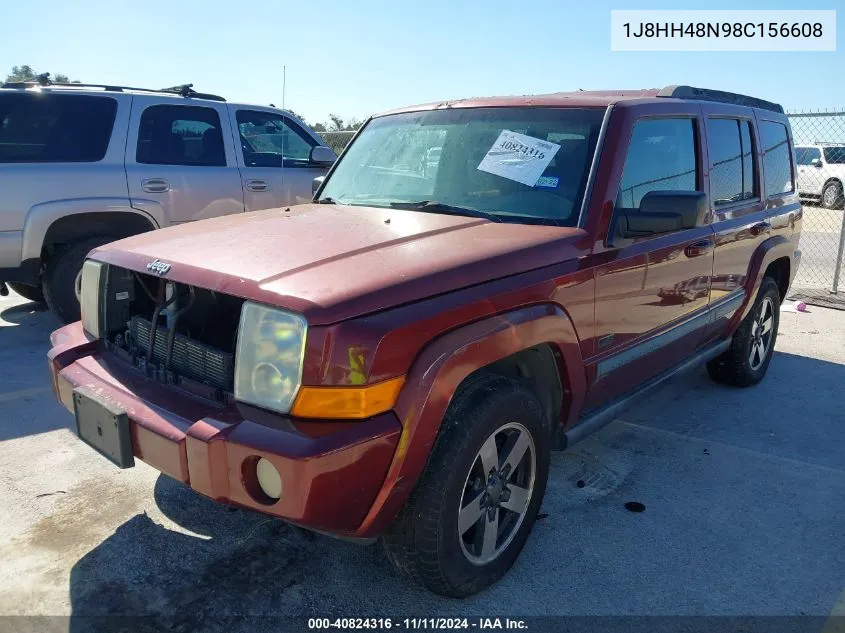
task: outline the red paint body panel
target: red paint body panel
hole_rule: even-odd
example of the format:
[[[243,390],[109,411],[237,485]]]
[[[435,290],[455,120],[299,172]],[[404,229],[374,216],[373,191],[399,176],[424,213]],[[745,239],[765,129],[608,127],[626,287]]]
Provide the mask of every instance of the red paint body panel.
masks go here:
[[[513,226],[464,217],[375,208],[308,204],[293,207],[218,217],[198,223],[184,224],[127,238],[94,250],[93,259],[140,271],[153,259],[165,260],[173,266],[167,278],[274,305],[283,305],[304,315],[311,325],[331,324],[413,301],[559,262],[563,243],[582,233],[578,229],[546,226]]]
[[[585,387],[579,343],[571,320],[557,307],[546,303],[477,322],[444,336],[425,349],[414,364],[395,408],[403,426],[403,435],[382,490],[359,531],[362,536],[375,536],[385,529],[404,503],[422,471],[436,438],[440,423],[457,386],[473,371],[521,350],[543,343],[551,342],[559,354],[561,375],[565,391],[572,399],[567,414],[580,410]]]
[[[361,422],[298,420],[239,405],[218,408],[147,380],[103,354],[77,323],[55,332],[50,357],[57,393],[67,407],[73,386],[86,385],[118,403],[132,418],[136,455],[210,497],[250,507],[311,527],[361,537],[378,536],[391,522],[422,474],[446,409],[460,384],[471,372],[528,347],[547,343],[554,352],[564,392],[559,426],[570,430],[588,411],[604,405],[720,337],[730,336],[749,309],[768,265],[778,260],[790,262],[790,281],[795,271],[802,213],[795,194],[747,201],[727,209],[712,208],[704,226],[617,244],[609,243],[608,234],[632,128],[644,116],[677,116],[694,118],[698,148],[698,189],[711,191],[705,117],[715,115],[787,121],[782,115],[726,105],[654,97],[657,91],[621,91],[462,100],[396,110],[401,112],[440,108],[545,106],[610,108],[581,222],[577,228],[499,224],[471,218],[375,208],[312,204],[213,219],[133,237],[95,250],[94,259],[140,271],[156,257],[173,265],[167,278],[303,313],[309,321],[302,383],[311,386],[344,386],[374,383],[406,374],[405,384],[392,411]],[[258,455],[271,460],[289,486],[279,503],[266,507],[251,497],[241,466]],[[710,318],[719,302],[744,293],[744,305],[719,321]],[[697,251],[700,241],[712,240],[712,247]],[[771,227],[761,232],[754,227],[765,220]]]

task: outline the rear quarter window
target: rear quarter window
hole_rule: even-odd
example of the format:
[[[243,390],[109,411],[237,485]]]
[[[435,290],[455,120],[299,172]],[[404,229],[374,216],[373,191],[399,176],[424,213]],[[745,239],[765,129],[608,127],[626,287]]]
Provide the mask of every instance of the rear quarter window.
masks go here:
[[[0,94],[0,163],[83,162],[95,162],[104,159],[117,112],[117,102],[113,98],[83,95],[67,95],[41,92]]]
[[[769,121],[761,121],[759,125],[763,154],[763,162],[767,196],[771,197],[794,191],[792,164],[792,155],[786,126],[781,123]]]

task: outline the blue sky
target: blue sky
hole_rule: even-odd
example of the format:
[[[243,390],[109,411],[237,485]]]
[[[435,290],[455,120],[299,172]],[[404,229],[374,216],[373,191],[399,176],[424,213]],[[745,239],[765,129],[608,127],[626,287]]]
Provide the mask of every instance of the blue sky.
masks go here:
[[[742,92],[782,103],[788,110],[845,108],[845,57],[841,34],[837,52],[801,53],[635,53],[610,51],[610,9],[678,9],[720,8],[725,9],[838,9],[837,33],[845,33],[842,0],[820,0],[804,8],[805,0],[752,2],[701,2],[652,0],[645,4],[624,1],[432,0],[325,2],[155,0],[130,2],[119,0],[30,0],[12,3],[4,9],[3,35],[0,39],[0,72],[20,63],[93,82],[161,87],[193,81],[197,89],[221,94],[230,100],[282,105],[282,65],[287,67],[286,105],[312,122],[326,120],[329,113],[360,118],[392,107],[465,96],[542,93],[578,89],[658,87],[678,83]]]

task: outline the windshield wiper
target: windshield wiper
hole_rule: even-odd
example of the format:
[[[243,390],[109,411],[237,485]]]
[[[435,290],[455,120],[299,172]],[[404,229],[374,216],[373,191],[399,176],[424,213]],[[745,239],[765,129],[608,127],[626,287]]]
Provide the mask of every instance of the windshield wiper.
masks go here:
[[[415,202],[390,202],[390,208],[406,210],[420,211],[451,215],[456,215],[465,216],[488,220],[494,222],[500,222],[503,220],[494,214],[470,208],[463,207],[427,200]]]
[[[314,201],[318,204],[339,204],[336,200],[330,197],[325,197]]]

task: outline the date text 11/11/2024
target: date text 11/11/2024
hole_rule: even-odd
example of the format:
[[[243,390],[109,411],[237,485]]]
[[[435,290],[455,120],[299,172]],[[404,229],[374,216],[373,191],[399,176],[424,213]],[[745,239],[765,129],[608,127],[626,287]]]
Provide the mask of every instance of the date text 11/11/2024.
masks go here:
[[[413,618],[391,618],[380,617],[376,618],[308,618],[308,630],[456,630],[467,629],[490,630],[528,630],[528,625],[524,620],[519,619],[492,617],[470,618],[419,617]]]

